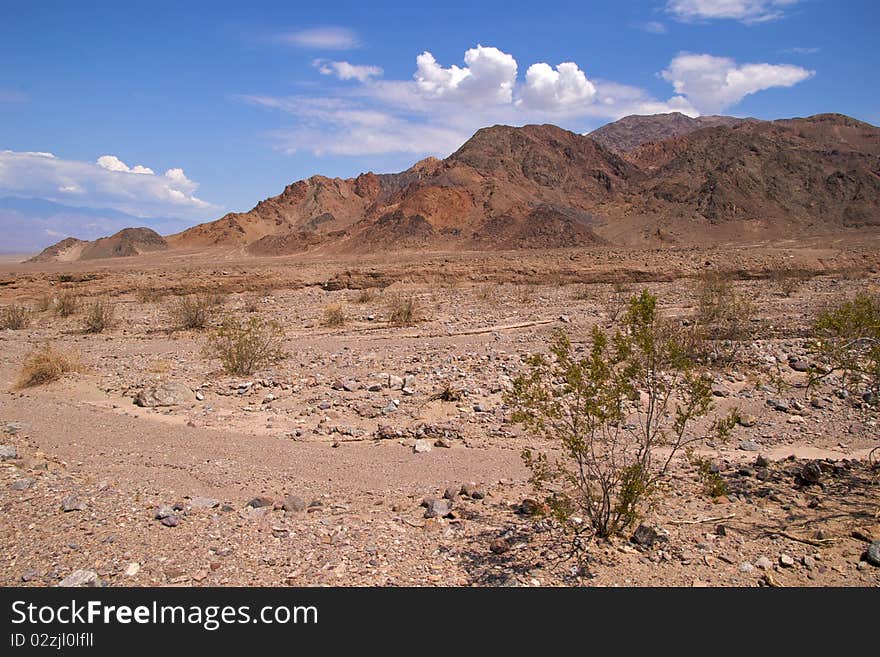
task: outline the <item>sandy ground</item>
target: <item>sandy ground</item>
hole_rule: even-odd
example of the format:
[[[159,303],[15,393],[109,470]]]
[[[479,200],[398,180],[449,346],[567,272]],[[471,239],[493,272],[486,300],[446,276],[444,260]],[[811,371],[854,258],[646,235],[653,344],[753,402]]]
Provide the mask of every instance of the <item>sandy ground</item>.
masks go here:
[[[341,261],[306,258],[245,259],[236,254],[165,254],[158,260],[129,259],[37,267],[0,260],[0,303],[34,303],[66,293],[109,297],[117,308],[114,327],[99,335],[83,334],[80,315],[63,318],[49,311],[37,313],[28,329],[0,332],[0,444],[16,451],[0,465],[0,585],[55,585],[76,570],[91,570],[107,585],[620,585],[731,586],[777,585],[872,586],[880,585],[880,570],[861,559],[869,539],[880,539],[880,495],[866,456],[880,441],[876,415],[837,398],[831,385],[818,389],[814,407],[804,389],[805,375],[789,367],[789,356],[809,359],[804,336],[818,308],[880,284],[877,239],[854,243],[762,244],[739,248],[545,252],[509,254],[412,254]],[[695,311],[694,276],[707,269],[724,269],[756,304],[755,339],[743,347],[743,364],[715,371],[718,413],[735,406],[755,424],[736,427],[728,442],[704,446],[700,453],[717,465],[731,493],[718,499],[704,493],[696,468],[683,458],[676,461],[668,484],[645,507],[642,522],[658,530],[653,546],[635,545],[628,536],[590,543],[584,565],[563,559],[566,543],[549,521],[519,513],[521,500],[533,496],[520,455],[524,448],[551,449],[512,423],[503,396],[527,354],[544,350],[552,330],[563,327],[578,341],[595,324],[610,325],[616,281],[636,281],[659,296],[665,314],[683,319]],[[289,358],[249,377],[229,377],[202,350],[208,331],[174,330],[167,307],[175,294],[208,290],[226,293],[223,314],[259,315],[282,323]],[[45,386],[16,390],[14,385],[26,352],[43,341],[80,354],[87,369]],[[385,320],[389,300],[398,295],[416,296],[424,320],[412,327],[392,328]],[[473,482],[478,495],[456,497],[451,518],[425,518],[421,500]],[[137,393],[168,382],[185,385],[186,395],[173,406],[143,408],[132,403]],[[811,276],[788,297],[781,293],[770,274],[781,267],[806,269]],[[804,485],[796,476],[805,463],[823,459],[821,485]],[[343,308],[348,321],[335,328],[323,326],[324,310],[333,304]],[[446,402],[433,397],[447,385],[462,393],[460,401]],[[162,524],[155,511],[169,505],[177,525]],[[415,454],[415,440],[425,437],[432,450]],[[381,286],[365,303],[358,288]],[[787,401],[787,412],[767,405],[774,399]],[[769,384],[778,375],[785,381],[781,392]],[[247,506],[261,496],[266,506]]]

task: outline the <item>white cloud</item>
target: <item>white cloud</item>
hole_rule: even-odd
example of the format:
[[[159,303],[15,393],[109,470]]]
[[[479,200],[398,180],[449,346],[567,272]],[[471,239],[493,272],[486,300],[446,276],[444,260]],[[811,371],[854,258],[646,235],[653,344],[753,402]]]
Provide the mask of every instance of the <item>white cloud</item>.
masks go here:
[[[328,67],[324,74],[356,80],[357,84],[331,87],[324,96],[238,96],[241,101],[282,112],[288,124],[269,135],[279,149],[287,152],[308,151],[318,154],[355,155],[401,153],[448,155],[481,127],[500,123],[512,125],[549,122],[580,132],[597,127],[598,122],[634,114],[681,113],[691,116],[732,106],[747,95],[771,87],[790,86],[813,74],[796,66],[761,64],[739,65],[731,59],[682,53],[658,76],[672,83],[675,92],[667,99],[655,97],[645,89],[606,80],[588,78],[577,62],[565,62],[554,66],[540,61],[528,67],[521,79],[517,77],[518,63],[513,56],[494,47],[477,46],[464,53],[464,66],[442,66],[429,51],[416,57],[416,70],[411,80],[391,80],[337,66],[348,62],[316,61],[317,68]]]
[[[524,84],[520,90],[517,105],[531,109],[562,112],[579,110],[592,101],[596,94],[596,88],[586,77],[576,64],[571,62],[565,62],[556,66],[555,70],[545,63],[537,63],[530,66],[527,70]]]
[[[373,78],[379,77],[383,75],[383,70],[380,66],[362,65],[353,65],[346,61],[330,61],[319,59],[315,59],[313,64],[321,74],[334,76],[341,80],[356,80],[363,83]]]
[[[664,23],[657,21],[649,21],[647,22],[638,24],[636,27],[641,30],[648,33],[661,35],[662,34],[666,34],[668,30]]]
[[[419,91],[425,96],[432,99],[455,100],[467,103],[480,103],[487,102],[503,104],[511,102],[517,75],[517,62],[511,55],[503,52],[496,48],[479,45],[465,52],[464,59],[466,65],[463,69],[455,65],[445,68],[438,64],[433,55],[426,51],[417,57],[417,70],[414,76]]]
[[[174,216],[203,218],[217,208],[195,196],[198,184],[187,178],[182,169],[172,168],[160,176],[141,164],[131,168],[114,155],[103,155],[94,163],[61,159],[50,153],[5,151],[0,151],[0,196],[39,198],[80,207],[111,208],[141,217]]]
[[[298,47],[323,50],[347,50],[360,47],[361,43],[356,33],[350,29],[334,26],[325,26],[297,31],[276,36],[277,41]]]
[[[790,87],[813,76],[814,72],[795,65],[758,63],[738,65],[733,59],[703,54],[679,53],[661,73],[662,78],[673,84],[676,93],[686,96],[701,112],[718,112],[734,105],[748,95],[774,87]]]
[[[782,17],[786,8],[797,4],[800,0],[668,0],[666,7],[667,11],[675,18],[680,21],[687,22],[716,19],[731,19],[740,21],[747,24],[761,23],[778,19]]]

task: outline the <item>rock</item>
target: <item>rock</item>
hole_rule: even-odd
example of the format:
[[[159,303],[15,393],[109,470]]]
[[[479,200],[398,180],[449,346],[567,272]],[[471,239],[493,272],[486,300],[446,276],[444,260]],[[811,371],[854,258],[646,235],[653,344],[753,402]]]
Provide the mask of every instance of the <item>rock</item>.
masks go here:
[[[160,407],[180,405],[190,402],[194,396],[190,388],[178,382],[167,382],[155,387],[142,390],[138,393],[134,400],[135,404],[142,407]]]
[[[383,389],[382,388],[381,384],[376,383],[369,385],[367,389],[370,392],[379,392]]]
[[[295,495],[290,495],[285,498],[282,507],[285,512],[296,513],[305,511],[307,505],[304,499]]]
[[[203,393],[200,391],[195,392],[195,397],[197,401],[204,401],[205,397]]]
[[[758,420],[756,416],[752,415],[741,415],[737,418],[737,422],[740,426],[748,428],[756,426]]]
[[[447,487],[444,492],[444,499],[454,500],[458,497],[462,489],[461,485],[454,484]]]
[[[754,569],[754,567],[750,562],[746,561],[746,562],[741,563],[739,568],[740,572],[747,573],[751,573]]]
[[[165,526],[171,527],[175,527],[179,525],[180,520],[179,515],[173,514],[162,518],[160,522]]]
[[[804,483],[811,485],[820,483],[822,476],[822,471],[818,461],[811,461],[803,466],[798,474],[799,479]]]
[[[483,499],[486,495],[485,490],[473,482],[462,484],[460,492],[463,496],[473,499]]]
[[[353,380],[346,380],[342,385],[342,389],[348,392],[355,392],[360,389],[360,384]]]
[[[139,573],[141,568],[140,564],[136,562],[129,563],[124,572],[125,576],[132,577]]]
[[[880,541],[875,541],[869,545],[864,555],[864,560],[873,566],[880,567]]]
[[[755,466],[761,468],[765,468],[769,467],[770,463],[769,459],[763,455],[759,455],[755,461]]]
[[[712,386],[711,392],[713,396],[722,398],[726,398],[730,395],[730,391],[725,387],[717,384]]]
[[[165,518],[170,516],[175,515],[175,511],[171,505],[162,505],[156,509],[154,515],[154,519],[161,520]]]
[[[634,532],[630,539],[634,543],[646,547],[651,547],[659,539],[659,535],[655,529],[642,523]]]
[[[30,569],[21,574],[21,582],[28,582],[33,580],[40,576],[40,572],[34,569]]]
[[[14,436],[21,432],[29,426],[28,424],[21,422],[10,422],[5,424],[3,428],[3,432],[8,435]]]
[[[503,538],[496,538],[491,541],[489,548],[491,552],[497,554],[501,554],[508,551],[510,548],[509,543]]]
[[[74,495],[69,495],[62,499],[61,507],[64,512],[81,511],[87,510],[86,504],[81,501]]]
[[[530,516],[540,515],[544,510],[544,505],[531,498],[524,498],[517,507],[517,512],[523,515]]]
[[[755,442],[750,440],[741,441],[738,445],[738,449],[745,451],[760,451],[760,446]]]
[[[6,445],[0,445],[0,461],[18,458],[17,451],[15,447]]]
[[[29,489],[35,482],[37,480],[30,478],[20,478],[11,483],[8,487],[12,490],[20,491]]]
[[[794,360],[789,360],[789,367],[793,370],[799,372],[806,372],[810,371],[810,365],[807,361],[799,359]]]
[[[789,408],[789,403],[783,400],[771,399],[767,401],[767,405],[774,409],[781,412],[788,412]]]
[[[431,442],[425,439],[417,439],[413,447],[413,453],[426,453],[431,451],[432,447]]]
[[[451,514],[452,510],[453,502],[447,499],[432,499],[427,501],[427,506],[424,514],[424,518],[428,519],[432,518],[445,517]]]
[[[404,379],[401,377],[393,375],[389,375],[388,384],[389,389],[394,390],[401,390],[404,386]]]
[[[558,320],[563,323],[570,323],[571,321],[570,317],[567,315],[563,314],[558,317]]]
[[[266,496],[258,496],[253,498],[247,502],[246,506],[255,509],[265,507],[274,506],[274,500]]]
[[[798,415],[792,415],[787,419],[787,423],[792,424],[803,424],[805,421],[803,417]]]
[[[772,568],[772,563],[769,558],[765,557],[766,556],[761,556],[755,561],[754,565],[758,568],[765,570]]]
[[[795,563],[794,559],[790,555],[782,553],[779,558],[779,565],[784,568],[790,568],[794,567]]]
[[[808,555],[804,555],[802,559],[802,564],[809,570],[813,570],[816,566],[816,560],[812,557]]]
[[[61,581],[58,586],[61,587],[81,587],[85,586],[92,587],[98,587],[102,585],[97,573],[91,570],[76,570]]]
[[[448,439],[444,437],[440,437],[433,443],[434,447],[450,449],[452,447],[452,443]]]

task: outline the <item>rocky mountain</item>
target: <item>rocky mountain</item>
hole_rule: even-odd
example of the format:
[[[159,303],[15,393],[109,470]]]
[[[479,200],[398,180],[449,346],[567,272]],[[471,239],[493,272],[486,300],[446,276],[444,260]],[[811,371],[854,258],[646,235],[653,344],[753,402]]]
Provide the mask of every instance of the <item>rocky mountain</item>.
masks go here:
[[[631,115],[618,120],[589,133],[588,137],[602,144],[607,148],[618,153],[626,153],[646,143],[656,142],[691,133],[704,128],[722,126],[735,126],[745,122],[755,121],[755,119],[743,119],[726,116],[704,116],[693,118],[678,112],[664,114],[650,115]]]
[[[314,177],[291,184],[279,195],[261,202],[247,213],[233,213],[166,238],[169,247],[195,249],[226,247],[264,256],[309,252],[366,253],[382,249],[473,250],[567,247],[603,243],[655,245],[665,243],[696,244],[745,239],[779,239],[807,233],[824,234],[847,228],[880,227],[880,128],[834,113],[772,122],[707,116],[702,120],[673,114],[648,117],[628,117],[584,137],[551,125],[497,126],[482,129],[445,160],[425,159],[400,174],[364,174],[352,179]],[[128,248],[118,233],[106,244],[65,242],[45,250],[46,258],[62,259],[82,248],[81,257],[145,251],[147,242]],[[155,238],[148,244],[163,248]]]
[[[36,262],[89,260],[140,255],[168,249],[168,244],[164,238],[153,230],[148,228],[126,228],[108,237],[103,237],[93,241],[85,241],[74,238],[67,238],[47,248],[29,260],[29,262]]]

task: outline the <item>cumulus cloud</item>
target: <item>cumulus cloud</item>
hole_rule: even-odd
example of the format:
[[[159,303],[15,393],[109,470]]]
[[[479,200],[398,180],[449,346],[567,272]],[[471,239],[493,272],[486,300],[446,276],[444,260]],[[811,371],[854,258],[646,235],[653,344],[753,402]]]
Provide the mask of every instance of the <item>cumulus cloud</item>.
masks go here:
[[[322,50],[347,50],[360,47],[360,40],[355,32],[347,28],[335,26],[324,26],[277,35],[276,40],[286,44],[293,45],[298,47]]]
[[[783,17],[785,9],[797,4],[800,0],[668,0],[666,7],[667,11],[676,19],[683,22],[717,19],[732,19],[748,24],[760,23],[775,20]]]
[[[520,90],[517,104],[525,108],[563,112],[581,109],[592,101],[596,94],[596,88],[574,62],[564,62],[553,68],[545,63],[535,63],[528,68],[525,77],[525,83]]]
[[[238,96],[239,101],[283,112],[286,126],[269,133],[276,146],[286,153],[307,150],[317,154],[355,155],[405,153],[448,155],[482,126],[500,123],[514,125],[550,122],[581,132],[627,115],[678,112],[692,116],[733,106],[747,95],[770,87],[790,86],[812,75],[811,71],[788,65],[756,64],[740,65],[728,58],[680,53],[658,77],[671,83],[675,91],[669,98],[658,98],[642,88],[589,77],[575,61],[552,65],[541,61],[531,65],[518,77],[519,64],[513,56],[494,47],[479,45],[465,52],[462,65],[443,65],[427,50],[418,56],[412,80],[384,80],[368,67],[318,59],[315,64],[321,73],[358,83],[331,88],[324,96]]]
[[[705,54],[679,53],[660,75],[671,83],[678,94],[685,95],[701,112],[718,112],[734,105],[748,95],[774,87],[790,87],[813,76],[814,72],[795,65],[759,63],[738,65],[733,59]]]
[[[465,53],[464,57],[465,67],[461,68],[455,65],[445,68],[441,66],[430,52],[424,52],[417,57],[417,68],[414,78],[420,92],[429,98],[461,101],[467,103],[478,103],[487,102],[503,104],[511,102],[517,75],[517,62],[511,55],[503,52],[496,48],[478,45]]]
[[[321,74],[334,76],[341,80],[356,80],[363,83],[373,78],[381,77],[383,73],[383,69],[379,66],[365,65],[355,65],[345,61],[330,61],[319,59],[315,59],[313,64]]]
[[[202,218],[217,208],[194,195],[199,185],[187,177],[181,168],[173,168],[160,175],[142,164],[131,167],[114,155],[103,155],[93,163],[59,158],[51,153],[39,152],[18,152],[6,150],[0,152],[0,196],[39,198],[79,207],[96,207],[116,209],[140,217],[170,216]]]

